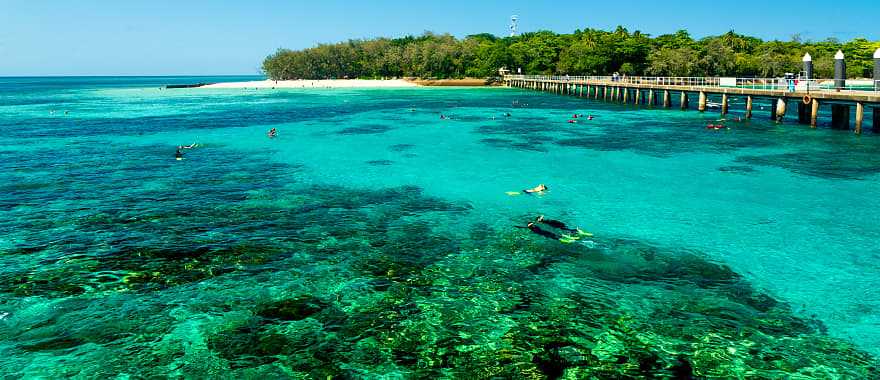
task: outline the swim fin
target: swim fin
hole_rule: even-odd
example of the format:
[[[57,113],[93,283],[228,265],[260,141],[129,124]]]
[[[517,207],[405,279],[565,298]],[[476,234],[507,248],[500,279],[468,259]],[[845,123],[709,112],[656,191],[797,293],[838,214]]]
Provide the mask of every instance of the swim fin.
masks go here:
[[[569,237],[564,237],[559,239],[560,242],[566,244],[570,244],[575,242],[576,240]]]
[[[568,239],[574,241],[581,239],[581,237],[579,236],[574,236],[566,234],[562,234],[562,239]]]
[[[520,192],[509,191],[504,193],[508,194],[506,195],[513,196],[517,196],[523,194]]]
[[[581,236],[592,237],[593,235],[593,234],[582,230],[578,227],[577,229],[576,227],[577,233]]]

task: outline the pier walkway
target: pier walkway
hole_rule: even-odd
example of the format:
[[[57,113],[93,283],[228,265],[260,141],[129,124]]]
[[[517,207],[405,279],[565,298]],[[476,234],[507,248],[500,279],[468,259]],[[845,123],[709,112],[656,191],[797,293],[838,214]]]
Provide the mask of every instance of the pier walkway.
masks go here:
[[[820,105],[831,105],[832,129],[850,129],[850,109],[855,108],[855,133],[861,133],[865,107],[873,109],[873,130],[880,133],[880,81],[847,81],[848,87],[839,82],[840,88],[835,88],[835,80],[817,79],[803,80],[776,78],[673,77],[561,76],[523,75],[505,75],[504,82],[509,86],[610,101],[671,108],[675,94],[681,109],[687,109],[692,95],[697,95],[697,107],[699,111],[706,111],[709,105],[709,96],[720,97],[720,102],[716,103],[722,114],[728,114],[730,96],[745,97],[745,118],[751,118],[755,98],[770,99],[771,109],[770,117],[780,121],[786,116],[786,110],[790,104],[797,104],[798,122],[816,127]]]

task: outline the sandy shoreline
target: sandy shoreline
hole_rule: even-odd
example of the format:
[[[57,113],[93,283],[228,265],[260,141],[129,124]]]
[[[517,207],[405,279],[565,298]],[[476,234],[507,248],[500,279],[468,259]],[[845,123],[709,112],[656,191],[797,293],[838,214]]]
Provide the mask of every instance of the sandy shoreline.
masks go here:
[[[231,82],[219,83],[202,86],[201,88],[230,89],[243,88],[388,88],[417,87],[417,84],[400,79],[388,80],[383,80],[337,79],[335,80],[288,80],[276,81],[270,80],[239,82]]]
[[[492,85],[485,79],[475,78],[431,80],[410,78],[410,79],[369,80],[361,79],[306,80],[287,80],[277,81],[269,80],[238,82],[228,82],[211,84],[199,87],[216,89],[261,88],[265,89],[278,88],[396,88],[430,86],[482,87]]]

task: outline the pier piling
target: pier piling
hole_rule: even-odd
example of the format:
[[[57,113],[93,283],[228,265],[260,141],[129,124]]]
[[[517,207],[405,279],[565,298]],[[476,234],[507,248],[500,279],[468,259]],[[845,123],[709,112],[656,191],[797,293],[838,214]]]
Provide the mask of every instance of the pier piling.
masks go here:
[[[752,116],[753,101],[753,97],[751,96],[747,96],[745,118],[749,120]]]
[[[671,106],[671,102],[670,91],[668,90],[664,90],[663,93],[663,107],[666,108],[670,108]]]
[[[877,48],[873,54],[874,66],[874,73],[873,77],[874,81],[874,91],[880,91],[880,48]],[[875,119],[876,121],[876,116]],[[876,112],[876,108],[875,109]]]
[[[831,104],[832,112],[832,128],[844,130],[849,129],[849,121],[850,119],[849,114],[850,108],[848,105],[838,104]]]
[[[726,115],[728,112],[728,95],[726,94],[722,94],[721,113],[722,115]]]
[[[855,124],[855,128],[854,132],[857,134],[861,134],[864,112],[864,104],[861,102],[857,102],[856,105]]]
[[[810,124],[812,128],[816,128],[817,126],[818,115],[819,109],[819,101],[816,99],[812,99],[811,104],[811,109]]]
[[[779,98],[776,103],[775,116],[775,120],[780,121],[780,123],[783,119],[785,115],[786,111],[786,102],[785,98]]]
[[[835,55],[834,68],[834,78],[835,88],[839,90],[845,88],[846,78],[846,66],[843,52],[839,50]]]
[[[687,93],[683,90],[680,95],[680,108],[683,110],[687,110],[689,101]]]
[[[808,109],[809,104],[803,103],[802,101],[797,103],[798,113],[798,122],[801,124],[808,124],[810,121],[810,114]]]
[[[706,93],[702,91],[699,92],[698,105],[698,111],[703,112],[706,110],[707,98]]]
[[[873,128],[872,128],[875,133],[880,133],[880,107],[873,107],[873,118],[872,116],[873,122]]]

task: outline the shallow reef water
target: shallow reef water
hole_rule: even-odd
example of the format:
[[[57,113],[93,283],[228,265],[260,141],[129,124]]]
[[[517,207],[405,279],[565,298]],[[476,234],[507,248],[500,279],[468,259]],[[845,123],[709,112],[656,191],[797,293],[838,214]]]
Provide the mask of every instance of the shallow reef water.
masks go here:
[[[729,205],[702,198],[687,185],[673,186],[645,172],[669,165],[688,176],[731,188],[730,193],[775,185],[761,182],[772,176],[807,192],[822,193],[828,180],[836,191],[852,190],[877,181],[870,169],[877,161],[863,148],[860,166],[826,165],[830,157],[806,158],[779,147],[805,138],[769,139],[775,127],[758,123],[751,131],[733,130],[727,136],[697,128],[701,115],[631,109],[503,89],[354,90],[330,96],[324,90],[277,93],[197,92],[195,89],[168,94],[139,83],[108,90],[104,84],[70,86],[82,104],[113,103],[115,108],[97,114],[75,109],[72,135],[28,136],[26,129],[43,127],[25,117],[43,101],[0,106],[1,132],[15,123],[26,130],[0,138],[0,367],[5,378],[641,378],[877,379],[880,364],[870,346],[871,296],[856,300],[832,297],[827,288],[813,284],[826,263],[804,254],[804,245],[770,244],[776,237],[768,232],[764,238],[735,241],[721,227],[718,235],[698,230],[701,210],[721,210],[711,216],[735,215],[751,236],[781,227],[788,239],[799,240],[797,218],[760,202]],[[516,227],[542,214],[593,232],[567,244]],[[854,338],[799,290],[806,288],[832,300],[834,313],[860,308],[862,340]],[[669,125],[624,136],[611,130],[639,112],[661,112]],[[174,101],[222,103],[228,108],[205,110],[211,119],[249,117],[206,128],[172,125],[203,117]],[[860,266],[868,277],[880,271],[869,248],[855,237],[844,235],[856,258],[836,257],[842,266]],[[579,106],[607,120],[602,126],[574,130],[559,120]],[[505,195],[503,191],[534,186],[535,169],[551,167],[550,191],[543,196]],[[620,201],[626,185],[614,179],[657,187],[652,198]],[[811,260],[794,274],[762,261]],[[261,111],[304,106],[302,121],[278,118],[278,113]],[[686,202],[659,202],[684,192],[705,203],[696,209]],[[175,145],[196,141],[203,145],[185,151],[183,161],[173,160]],[[153,112],[155,118],[174,118],[155,131],[140,123]],[[849,274],[855,292],[873,285],[860,275]],[[47,104],[60,107],[53,91],[39,92]],[[279,138],[265,138],[266,125],[279,126]],[[146,99],[131,101],[131,88],[142,88]],[[826,151],[850,149],[811,141]],[[87,131],[114,124],[114,133]],[[438,112],[454,115],[451,121],[437,121]],[[600,160],[591,171],[581,160]],[[779,200],[783,209],[802,200]],[[678,207],[673,218],[663,207]],[[484,115],[514,114],[497,120]],[[812,145],[794,150],[814,152]]]

